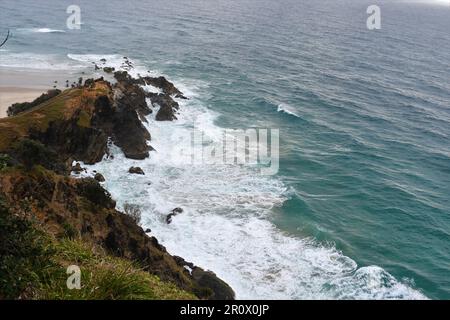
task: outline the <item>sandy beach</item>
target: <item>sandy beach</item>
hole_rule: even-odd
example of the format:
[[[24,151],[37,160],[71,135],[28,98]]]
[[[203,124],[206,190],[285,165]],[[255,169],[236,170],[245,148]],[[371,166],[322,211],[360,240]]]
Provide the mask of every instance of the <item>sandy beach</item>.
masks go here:
[[[13,103],[22,102],[29,102],[35,99],[45,92],[55,87],[62,90],[66,89],[66,81],[69,80],[69,84],[76,81],[82,75],[61,71],[33,70],[20,70],[9,68],[0,68],[0,118],[7,117],[6,111]]]
[[[21,102],[31,102],[42,94],[46,90],[34,88],[12,87],[0,87],[0,118],[7,117],[7,111],[8,107],[14,103]]]

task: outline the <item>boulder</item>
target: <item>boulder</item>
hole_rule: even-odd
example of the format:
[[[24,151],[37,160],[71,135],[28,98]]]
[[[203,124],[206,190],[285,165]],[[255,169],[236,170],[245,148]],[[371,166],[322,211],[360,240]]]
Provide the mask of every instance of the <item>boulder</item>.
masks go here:
[[[83,169],[80,164],[81,163],[76,163],[76,165],[74,166],[72,166],[71,171],[77,174],[81,173],[83,170]]]
[[[105,67],[104,66],[103,71],[107,73],[111,73],[114,72],[115,68],[113,67]]]
[[[171,213],[167,215],[166,219],[166,223],[169,224],[172,222],[172,218],[177,215],[183,212],[183,209],[178,207],[174,209],[173,209]]]
[[[96,173],[94,177],[95,180],[99,182],[104,182],[105,180],[104,176],[102,174],[98,173]]]
[[[170,95],[174,95],[180,97],[184,97],[181,91],[180,91],[176,88],[172,82],[168,81],[165,77],[161,76],[159,77],[144,77],[142,78],[146,84],[159,88],[164,92],[164,94]]]
[[[158,105],[160,108],[157,113],[155,117],[156,121],[169,121],[176,120],[175,112],[179,109],[178,103],[172,99],[169,95],[161,94],[154,94],[149,96],[153,106],[154,105]]]
[[[129,169],[129,173],[134,174],[145,175],[144,171],[139,167],[130,167]]]
[[[212,295],[207,298],[213,300],[235,300],[235,294],[233,290],[229,285],[219,278],[211,271],[204,271],[202,268],[194,267],[191,273],[192,276],[198,286],[207,288],[212,290]]]

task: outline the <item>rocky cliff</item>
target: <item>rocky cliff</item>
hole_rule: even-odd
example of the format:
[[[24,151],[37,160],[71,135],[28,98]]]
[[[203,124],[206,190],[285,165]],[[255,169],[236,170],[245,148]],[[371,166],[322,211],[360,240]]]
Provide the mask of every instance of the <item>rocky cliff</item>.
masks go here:
[[[52,96],[44,96],[40,102],[11,109],[14,116],[0,120],[0,201],[6,209],[2,213],[32,222],[34,227],[48,235],[56,244],[67,238],[77,239],[102,249],[109,255],[132,261],[145,271],[201,299],[234,299],[234,291],[211,272],[206,271],[178,257],[171,256],[156,238],[147,235],[130,216],[115,209],[115,202],[96,180],[91,178],[77,179],[70,176],[72,161],[81,161],[91,164],[101,161],[108,152],[108,141],[112,142],[121,148],[128,158],[143,159],[151,153],[151,136],[142,123],[147,115],[156,111],[156,119],[163,121],[175,120],[178,106],[173,97],[186,98],[174,85],[162,77],[133,79],[125,72],[115,72],[115,83],[99,79],[89,79],[83,84]],[[160,94],[147,94],[141,87],[147,83],[162,89]],[[152,107],[147,106],[146,97],[152,102]],[[4,247],[0,244],[0,252],[8,252]],[[0,230],[0,234],[8,231]]]

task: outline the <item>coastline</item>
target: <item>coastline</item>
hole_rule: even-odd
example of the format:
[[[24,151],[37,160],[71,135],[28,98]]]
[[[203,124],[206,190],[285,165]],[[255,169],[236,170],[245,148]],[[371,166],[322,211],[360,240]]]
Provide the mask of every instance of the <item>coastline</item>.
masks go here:
[[[32,222],[36,218],[41,222],[30,227],[30,231],[40,230],[53,240],[48,245],[58,248],[67,240],[80,239],[86,247],[93,246],[106,253],[108,259],[120,258],[127,263],[132,261],[148,274],[142,274],[144,280],[139,280],[139,284],[151,290],[145,277],[156,276],[161,282],[152,285],[167,291],[176,298],[233,300],[235,296],[233,289],[215,274],[168,252],[153,235],[150,229],[144,230],[140,223],[140,208],[134,204],[136,217],[125,208],[119,212],[115,201],[101,183],[105,181],[96,176],[92,177],[76,176],[77,166],[72,165],[74,159],[86,165],[101,162],[108,153],[108,141],[109,137],[129,159],[142,160],[149,157],[150,145],[150,134],[139,119],[151,113],[156,100],[161,104],[161,108],[155,112],[160,121],[174,121],[178,105],[171,96],[185,97],[174,85],[163,77],[155,78],[150,77],[134,79],[125,71],[118,71],[114,75],[117,82],[113,84],[102,77],[85,79],[72,88],[63,88],[57,97],[47,95],[39,99],[39,105],[23,109],[13,117],[0,120],[0,161],[1,208],[10,220],[19,214],[15,206],[17,194],[14,190],[21,189],[20,198],[39,201],[40,206],[32,206],[21,219]],[[26,94],[31,94],[30,88],[14,87],[10,85],[4,92],[14,92],[21,103]],[[161,89],[161,94],[147,93],[140,86],[148,82]],[[15,298],[24,291],[19,288],[11,295]],[[51,290],[41,292],[40,296],[56,294]],[[37,187],[42,176],[46,181],[45,186]],[[54,259],[63,265],[61,256],[56,255]],[[69,295],[64,286],[62,295],[63,299]],[[34,187],[23,189],[24,183]],[[29,74],[23,73],[23,77],[30,80]],[[156,298],[166,297],[157,293]],[[147,98],[154,103],[148,105]],[[39,92],[39,85],[33,92]],[[118,300],[122,296],[116,292]],[[119,260],[114,266],[121,265]],[[17,246],[23,245],[19,240]]]
[[[273,290],[273,283],[264,281],[264,272],[253,283],[259,284],[257,293],[248,280],[234,267],[240,265],[250,274],[255,270],[266,270],[267,265],[263,259],[256,262],[241,258],[233,256],[235,244],[246,241],[257,240],[251,244],[252,250],[262,250],[258,253],[263,256],[267,247],[274,246],[271,252],[272,257],[277,253],[276,247],[280,241],[288,244],[279,260],[282,260],[290,248],[297,248],[288,256],[295,257],[299,246],[304,253],[313,249],[318,252],[323,259],[319,259],[312,267],[320,268],[338,253],[295,239],[278,235],[273,232],[274,228],[269,222],[264,222],[255,217],[249,216],[247,224],[243,226],[211,212],[205,220],[192,213],[199,209],[210,213],[209,203],[206,210],[200,201],[195,202],[195,207],[179,200],[185,190],[176,186],[189,184],[192,176],[188,174],[184,183],[170,183],[171,188],[154,199],[164,199],[158,203],[150,203],[156,210],[150,215],[144,215],[143,227],[160,240],[175,263],[177,273],[182,270],[184,276],[192,277],[196,283],[219,282],[222,289],[217,294],[242,298],[285,298],[287,293],[292,298],[298,298],[294,281],[276,296]],[[125,96],[125,99],[119,102],[125,105],[127,111],[116,116],[120,119],[125,119],[126,125],[117,127],[120,131],[109,135],[119,139],[115,142],[119,150],[111,153],[112,157],[102,162],[106,142],[105,137],[92,135],[102,140],[94,143],[82,143],[80,136],[71,136],[76,131],[55,130],[60,134],[70,136],[73,144],[91,146],[90,150],[78,149],[84,152],[78,160],[89,167],[82,169],[89,175],[84,178],[90,179],[99,173],[106,179],[101,185],[109,191],[121,209],[129,201],[143,208],[148,208],[149,204],[140,196],[149,194],[156,195],[167,187],[167,182],[173,182],[170,167],[175,164],[171,161],[172,148],[180,143],[179,139],[172,140],[175,126],[178,132],[174,135],[179,138],[182,125],[175,125],[169,126],[167,121],[177,120],[176,113],[182,121],[184,116],[195,114],[195,110],[184,105],[189,99],[178,100],[181,107],[178,111],[178,103],[170,98],[176,98],[178,90],[170,82],[155,78],[129,78],[123,70],[116,75],[119,83],[113,88],[124,95],[110,94],[111,99]],[[342,275],[338,272],[333,276],[344,285],[348,282],[355,288],[366,285],[353,275],[378,278],[380,282],[387,277],[394,283],[395,290],[405,291],[412,296],[415,294],[377,267],[359,267],[350,263],[352,275]],[[257,195],[262,203],[267,200],[269,190],[272,201],[283,201],[282,191],[276,181],[261,180],[260,184],[267,187]],[[129,174],[128,168],[138,165],[146,172],[153,172],[155,165],[162,163],[170,164],[168,168],[160,167],[152,176],[152,180],[142,184],[136,183],[140,177]],[[213,172],[205,172],[203,167],[200,171],[191,171],[199,175],[210,174],[210,178],[219,176],[225,181],[227,176],[240,173],[223,168],[215,168]],[[309,271],[297,267],[297,259],[283,260],[298,278],[309,279]],[[182,206],[185,213],[179,216],[174,224],[160,223],[161,217],[165,217],[169,211]],[[320,291],[323,283],[327,283],[328,278],[320,278],[313,289],[314,297],[342,298],[332,292],[325,294]],[[165,95],[163,100],[152,90],[147,91],[142,89],[141,84],[149,85],[147,82],[166,87],[157,89]],[[148,152],[147,138],[144,129],[152,134],[151,144],[158,152],[149,157]],[[225,246],[211,240],[209,232],[201,233],[204,229],[215,230],[220,240]],[[194,263],[214,272],[206,273],[202,270],[192,273]],[[191,184],[191,190],[204,193],[202,181],[199,185]],[[215,255],[211,259],[211,253],[217,252],[217,248],[231,250],[224,255]],[[137,110],[141,118],[129,118],[129,110]],[[341,270],[349,270],[347,263],[338,263],[334,266]],[[102,237],[101,241],[107,243],[113,248],[119,247],[116,243]],[[150,111],[154,107],[153,102],[164,103],[164,107]],[[248,230],[255,230],[252,225],[259,225],[257,233],[247,234]],[[64,148],[64,142],[59,142],[52,148]],[[262,248],[258,239],[268,239]],[[117,126],[107,125],[101,128],[92,128],[101,130]],[[89,90],[92,82],[84,85],[84,90]],[[140,184],[146,188],[136,194]],[[188,138],[190,131],[180,134]],[[186,229],[186,225],[195,226],[189,230]],[[185,235],[184,241],[179,241],[181,235]],[[375,288],[370,296],[378,294]],[[30,78],[29,74],[23,73],[25,78]],[[184,169],[176,166],[180,173]],[[232,264],[226,264],[233,257]],[[216,225],[223,226],[217,231]],[[147,116],[147,122],[141,122]],[[123,232],[129,228],[120,228]],[[140,229],[140,238],[144,238]],[[252,185],[255,177],[251,176]],[[243,239],[242,234],[249,235]],[[311,298],[307,295],[300,298]],[[86,110],[94,110],[89,106]],[[120,243],[121,248],[127,246]],[[163,145],[170,146],[167,150]],[[103,87],[109,86],[103,82]],[[361,295],[362,299],[368,295]]]

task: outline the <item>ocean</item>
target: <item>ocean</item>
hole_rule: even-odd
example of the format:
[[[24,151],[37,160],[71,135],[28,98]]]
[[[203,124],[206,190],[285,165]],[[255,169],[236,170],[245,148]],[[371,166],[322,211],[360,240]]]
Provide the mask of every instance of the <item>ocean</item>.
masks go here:
[[[177,122],[157,122],[149,115],[147,126],[152,136],[151,145],[156,149],[147,160],[127,160],[116,146],[110,146],[114,156],[88,168],[102,173],[106,179],[105,186],[122,207],[127,202],[138,204],[143,211],[143,223],[170,252],[214,272],[232,286],[240,299],[450,299],[450,19],[450,3],[444,0],[402,1],[376,1],[381,10],[381,30],[368,30],[366,9],[373,2],[362,0],[268,0],[116,1],[76,1],[81,10],[81,29],[66,28],[68,1],[44,1],[2,0],[0,4],[0,39],[10,28],[12,36],[0,50],[0,68],[27,70],[65,70],[69,73],[100,76],[91,63],[106,57],[107,64],[119,68],[125,55],[135,64],[135,73],[165,76],[191,99],[182,102]],[[177,153],[190,136],[194,124],[212,140],[220,139],[222,129],[275,128],[280,130],[280,169],[275,176],[263,176],[246,166],[212,165],[191,166],[179,161]],[[168,225],[164,217],[176,206],[185,210]],[[131,165],[142,167],[147,175],[137,176],[126,173]]]

